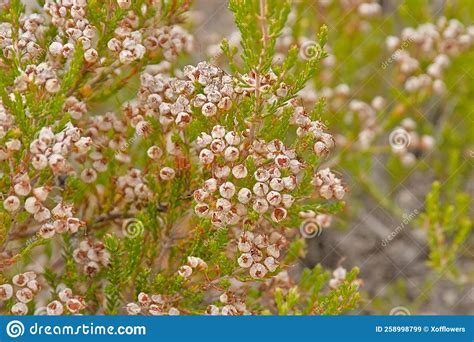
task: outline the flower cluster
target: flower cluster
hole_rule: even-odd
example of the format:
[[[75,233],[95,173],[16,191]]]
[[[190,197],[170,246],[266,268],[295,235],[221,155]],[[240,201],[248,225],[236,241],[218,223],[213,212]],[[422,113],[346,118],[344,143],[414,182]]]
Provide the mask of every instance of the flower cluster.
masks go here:
[[[26,272],[15,275],[12,279],[12,284],[17,288],[15,292],[15,297],[17,301],[11,308],[11,313],[14,315],[26,315],[28,312],[28,308],[27,304],[32,301],[37,294],[41,288],[40,284],[37,280],[37,274],[34,272]],[[14,287],[10,284],[7,283],[0,285],[0,301],[4,301],[12,298],[14,291]]]
[[[85,51],[84,55],[86,60],[91,61],[91,56],[95,56],[94,59],[97,59],[97,52],[92,46],[96,29],[90,23],[86,17],[87,0],[77,0],[73,1],[67,0],[63,0],[57,1],[47,0],[44,5],[44,9],[51,17],[51,22],[58,30],[57,40],[50,45],[49,50],[50,54],[54,57],[71,57],[77,43],[81,44]],[[68,39],[67,43],[63,45],[62,42],[64,39]]]
[[[284,241],[279,233],[275,233],[269,236],[260,234],[256,235],[249,231],[245,231],[239,236],[237,247],[242,254],[239,256],[238,261],[239,266],[246,269],[249,269],[250,276],[255,279],[261,279],[265,277],[268,272],[275,272],[279,265],[278,259],[280,256],[280,250]]]
[[[335,144],[333,136],[325,131],[327,127],[320,121],[316,120],[312,120],[306,112],[304,107],[296,104],[296,101],[293,101],[294,111],[291,122],[298,126],[296,133],[300,137],[310,137],[313,145],[313,150],[316,155],[320,157],[324,157],[328,155],[330,151],[334,148]]]
[[[393,153],[397,155],[404,166],[413,166],[416,161],[417,157],[428,151],[432,150],[435,144],[435,140],[433,136],[425,134],[421,135],[416,131],[417,125],[415,121],[410,118],[406,118],[401,122],[400,126],[395,127],[390,136],[390,142]]]
[[[186,279],[190,277],[193,273],[193,269],[197,271],[202,271],[206,269],[207,269],[207,264],[201,258],[192,256],[188,256],[187,260],[187,264],[180,267],[178,271],[178,275]]]
[[[74,233],[78,231],[78,229],[85,226],[85,222],[77,218],[73,217],[73,205],[60,202],[54,207],[51,211],[52,216],[45,219],[51,218],[51,220],[41,225],[39,232],[40,236],[44,238],[52,238],[56,234],[62,234],[67,232]]]
[[[129,212],[136,212],[143,205],[147,203],[152,196],[152,192],[145,183],[143,176],[142,171],[136,168],[130,168],[125,176],[119,176],[116,181],[116,185],[117,191],[121,198],[117,203],[117,207],[115,208],[129,207]]]
[[[228,111],[231,107],[237,94],[236,90],[234,86],[235,81],[231,76],[227,74],[221,69],[206,62],[200,62],[195,66],[189,65],[184,68],[183,73],[186,78],[192,82],[197,82],[202,88],[202,90],[197,90],[192,99],[191,104],[196,108],[200,108],[201,113],[206,117],[210,117],[222,112]]]
[[[105,248],[103,242],[99,241],[95,241],[88,239],[89,240],[84,240],[79,243],[79,247],[73,251],[73,255],[74,259],[78,264],[83,265],[83,270],[88,276],[92,276],[99,272],[101,266],[107,266],[109,262],[110,255]]]
[[[138,93],[139,105],[138,118],[143,115],[156,117],[166,132],[175,127],[182,130],[192,121],[193,108],[197,108],[206,117],[214,116],[218,113],[229,110],[236,95],[233,85],[233,79],[220,69],[205,62],[201,62],[197,66],[187,65],[183,71],[184,78],[169,77],[161,73],[154,75],[144,72],[141,76],[141,87]]]
[[[12,59],[16,50],[19,50],[21,63],[38,58],[43,51],[38,42],[42,37],[45,29],[43,25],[44,21],[43,17],[35,13],[36,14],[22,15],[20,21],[19,31],[14,33],[18,35],[17,42],[14,46],[13,43],[14,27],[9,23],[0,23],[0,49],[3,55],[7,59]],[[0,60],[0,67],[4,61]]]
[[[345,268],[341,266],[340,266],[334,270],[332,274],[333,277],[330,279],[329,284],[330,287],[335,288],[339,287],[344,281],[346,278],[347,272]]]
[[[205,313],[207,315],[215,316],[220,315],[225,316],[250,315],[251,313],[247,308],[246,304],[233,292],[229,291],[222,293],[219,297],[219,302],[225,305],[221,307],[212,304],[207,307]]]
[[[114,53],[118,54],[119,60],[122,64],[129,64],[133,62],[142,58],[145,54],[146,50],[142,42],[142,35],[140,31],[133,31],[128,27],[123,26],[119,26],[114,33],[114,37],[108,41],[107,45],[109,50]]]
[[[15,78],[14,85],[15,89],[20,92],[24,93],[29,89],[29,85],[33,84],[36,86],[41,87],[51,94],[57,93],[60,89],[61,85],[57,75],[56,70],[49,62],[44,62],[37,65],[31,64],[26,67],[24,71],[22,71],[20,75]]]
[[[370,103],[370,104],[360,100],[352,100],[349,104],[349,112],[346,118],[349,124],[355,124],[359,127],[358,140],[358,146],[362,149],[366,149],[370,147],[380,129],[377,119],[377,114],[384,109],[385,102],[383,98],[377,95]]]
[[[443,78],[444,70],[449,66],[451,59],[457,56],[462,52],[471,47],[474,36],[474,26],[465,27],[462,23],[455,19],[448,20],[442,16],[436,24],[430,23],[422,24],[416,28],[408,27],[403,30],[400,37],[392,36],[387,37],[386,44],[390,52],[394,53],[394,58],[404,79],[404,87],[407,92],[414,93],[424,91],[430,94],[432,90],[436,94],[444,93],[446,89]]]
[[[268,143],[262,140],[257,140],[246,150],[246,139],[248,139],[248,130],[244,135],[231,131],[227,131],[221,126],[215,126],[210,135],[202,133],[196,141],[199,151],[200,162],[210,170],[213,177],[206,180],[203,187],[195,191],[194,196],[198,203],[195,208],[196,215],[203,217],[209,217],[215,226],[234,225],[240,222],[247,214],[249,205],[259,216],[270,212],[271,219],[275,222],[280,222],[287,217],[287,209],[291,207],[295,199],[290,193],[297,187],[297,175],[303,170],[304,166],[301,162],[297,160],[295,151],[286,147],[280,140],[274,140]],[[252,158],[255,162],[256,169],[251,178],[246,165],[247,158]],[[245,184],[251,184],[247,188]]]
[[[347,191],[340,178],[339,178],[328,168],[318,171],[313,177],[312,183],[316,186],[316,190],[321,197],[326,199],[330,199],[334,198],[338,200],[342,199]]]
[[[150,51],[154,51],[158,48],[161,48],[163,56],[166,60],[171,61],[175,60],[177,56],[184,52],[189,53],[192,51],[193,45],[193,36],[191,35],[179,25],[172,26],[166,26],[155,29],[149,33],[144,42],[146,49]]]
[[[149,295],[141,291],[138,296],[138,304],[134,302],[128,303],[126,306],[126,310],[129,315],[137,315],[141,314],[146,315],[151,315],[155,316],[160,315],[167,315],[172,316],[179,315],[180,311],[176,307],[172,306],[172,298],[163,295],[157,294]]]
[[[84,298],[78,295],[74,295],[72,290],[69,288],[64,288],[59,291],[58,296],[58,300],[54,300],[47,304],[45,308],[41,308],[36,311],[46,311],[46,315],[51,316],[55,316],[64,315],[68,313],[73,315],[80,314],[81,311],[86,308],[86,304]]]

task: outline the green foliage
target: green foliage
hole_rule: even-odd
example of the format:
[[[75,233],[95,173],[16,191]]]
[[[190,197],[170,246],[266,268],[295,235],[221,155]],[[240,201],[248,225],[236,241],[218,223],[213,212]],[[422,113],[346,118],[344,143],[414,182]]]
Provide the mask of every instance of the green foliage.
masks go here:
[[[460,193],[456,195],[455,204],[446,204],[440,199],[442,187],[439,182],[433,183],[431,192],[427,195],[426,202],[426,211],[421,217],[421,223],[426,231],[430,250],[429,259],[429,263],[431,267],[441,274],[445,274],[454,278],[458,278],[461,274],[456,264],[457,255],[463,252],[463,246],[472,230],[472,222],[469,217],[470,199],[467,194]]]

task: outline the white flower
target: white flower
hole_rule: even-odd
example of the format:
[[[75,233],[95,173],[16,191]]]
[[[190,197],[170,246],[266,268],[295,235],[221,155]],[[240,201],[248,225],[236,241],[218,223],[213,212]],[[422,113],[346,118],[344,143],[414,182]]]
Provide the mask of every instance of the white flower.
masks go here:
[[[121,9],[126,9],[130,8],[132,0],[117,0],[117,3]]]
[[[266,250],[268,255],[271,256],[276,259],[279,258],[280,254],[280,250],[279,249],[275,244],[272,244],[268,246]]]
[[[271,272],[275,272],[278,267],[278,263],[271,255],[264,260],[264,264],[268,269]]]
[[[178,275],[186,279],[190,277],[192,274],[192,269],[191,267],[187,265],[182,265],[178,271]]]
[[[222,309],[221,311],[222,315],[227,316],[227,315],[231,316],[239,314],[238,313],[238,312],[234,305],[225,305]]]
[[[2,284],[4,285],[0,285],[0,300],[3,301],[7,300],[11,298],[13,294],[13,287],[9,284]]]
[[[270,205],[275,206],[279,205],[281,202],[282,198],[281,194],[277,191],[271,191],[267,194],[266,198]]]
[[[254,234],[251,232],[247,232],[249,231],[242,233],[239,239],[238,244],[238,250],[244,253],[250,252],[250,251],[252,247],[252,242],[254,238]]]
[[[169,167],[165,167],[160,170],[160,175],[161,179],[165,180],[169,180],[173,179],[175,175],[175,171],[171,168]]]
[[[282,168],[286,168],[288,167],[290,163],[290,159],[288,156],[281,154],[277,156],[276,156],[274,160],[277,167]]]
[[[257,213],[262,214],[266,212],[269,208],[268,202],[265,199],[261,198],[256,198],[254,202],[252,207]]]
[[[36,214],[41,208],[42,206],[40,202],[38,201],[36,197],[28,197],[25,202],[25,209],[28,213],[32,214]]]
[[[55,230],[54,226],[51,224],[47,223],[42,225],[39,231],[39,235],[43,238],[47,239],[52,237],[54,236],[56,231]]]
[[[61,43],[57,42],[53,42],[49,47],[49,51],[53,56],[57,56],[61,55],[63,50],[63,46]]]
[[[217,192],[217,180],[214,178],[210,178],[204,182],[204,189],[209,193],[214,193],[216,190]]]
[[[202,270],[207,268],[207,264],[201,258],[192,256],[188,256],[187,260],[190,267],[195,268],[199,270]]]
[[[62,315],[64,311],[64,307],[62,303],[56,300],[53,301],[46,306],[47,314],[47,315],[51,316],[55,316]]]
[[[219,179],[228,177],[231,171],[229,166],[225,165],[221,167],[217,166],[216,166],[214,170],[214,175]]]
[[[66,306],[70,313],[76,314],[78,313],[85,307],[82,301],[76,298],[72,298],[66,301]]]
[[[224,127],[219,125],[215,125],[217,126],[214,126],[211,132],[211,134],[212,138],[217,139],[225,138],[224,137],[226,132]]]
[[[151,315],[156,316],[163,315],[163,311],[161,307],[160,306],[155,304],[151,304],[148,309],[148,313]]]
[[[219,315],[220,311],[218,307],[214,305],[209,305],[206,310],[205,314],[207,315],[216,316],[214,315]]]
[[[151,299],[149,295],[143,292],[140,292],[138,295],[138,302],[143,305],[147,304],[151,302]]]
[[[18,198],[18,197],[12,195],[8,197],[4,200],[3,205],[5,209],[6,210],[10,212],[16,211],[20,206],[20,201]]]
[[[220,138],[216,138],[211,142],[210,147],[211,151],[215,153],[220,153],[225,150],[226,145],[224,140]]]
[[[214,153],[208,149],[204,149],[200,151],[199,157],[200,161],[204,164],[207,165],[212,163],[214,159]]]
[[[86,50],[84,54],[84,58],[86,62],[91,64],[95,63],[98,59],[98,52],[94,49],[91,48],[91,49]]]
[[[248,268],[253,264],[253,260],[252,257],[250,253],[243,253],[238,259],[238,263],[240,267],[244,268]]]
[[[73,294],[71,289],[69,288],[63,288],[58,294],[59,299],[64,302],[67,302],[71,297],[72,299]]]
[[[224,152],[224,156],[225,160],[231,162],[236,161],[239,157],[239,151],[236,147],[230,146],[226,148]]]
[[[253,191],[257,196],[262,197],[263,197],[268,193],[269,189],[268,185],[264,183],[258,182],[256,183],[255,183],[253,187]]]
[[[346,277],[347,272],[346,269],[340,266],[334,270],[333,273],[333,277],[338,280],[344,280]]]
[[[283,220],[287,217],[287,213],[286,209],[278,207],[274,209],[271,216],[272,220],[276,222],[280,222]]]
[[[229,212],[230,209],[231,211],[232,205],[228,200],[223,198],[219,198],[216,202],[216,210],[218,211],[225,212],[223,213]]]
[[[26,315],[28,312],[28,308],[26,304],[21,302],[14,304],[11,309],[11,313],[14,315]]]
[[[270,173],[266,170],[262,168],[260,168],[256,170],[254,174],[255,179],[259,182],[263,182],[267,181],[270,177]]]
[[[229,295],[226,293],[222,293],[219,297],[219,301],[224,304],[228,303],[229,299]]]
[[[205,203],[198,203],[195,207],[194,209],[196,214],[200,217],[207,217],[209,213],[209,205]]]
[[[126,306],[127,313],[130,315],[138,315],[141,311],[141,310],[140,306],[135,303],[128,303]]]
[[[245,204],[249,202],[251,200],[252,196],[252,192],[247,188],[241,188],[238,193],[238,200],[240,203]]]
[[[47,197],[51,190],[51,188],[46,186],[41,186],[43,187],[34,188],[32,192],[34,196],[39,200],[37,201],[44,202],[47,198]]]
[[[209,117],[214,116],[217,112],[217,108],[215,104],[210,102],[209,102],[207,103],[206,103],[202,106],[201,111],[204,116]]]
[[[240,179],[247,177],[248,173],[246,166],[244,164],[240,164],[235,166],[232,168],[232,173],[235,178]]]
[[[264,265],[263,265],[259,263],[254,263],[251,267],[249,273],[250,271],[250,274],[253,278],[258,279],[264,278],[267,272],[268,272]]]
[[[241,140],[239,136],[233,131],[229,131],[231,132],[226,133],[225,137],[225,141],[230,145],[234,145],[233,146],[239,145],[239,144]]]
[[[51,215],[50,210],[45,207],[41,207],[34,215],[34,219],[38,222],[42,222],[51,218]]]
[[[159,159],[163,154],[162,150],[157,146],[151,146],[147,151],[147,155],[152,159]]]
[[[229,199],[233,197],[236,191],[236,189],[233,183],[229,182],[224,182],[219,188],[219,192],[221,196],[227,199]]]
[[[28,288],[22,288],[16,292],[16,297],[20,302],[27,303],[31,301],[32,300],[34,296],[32,291]]]
[[[175,316],[180,315],[180,311],[176,308],[172,307],[168,310],[168,315],[173,316]]]
[[[48,160],[46,156],[42,154],[37,154],[32,157],[31,162],[33,166],[36,170],[41,170],[45,168],[48,164]]]
[[[57,93],[60,89],[60,85],[59,80],[55,79],[48,79],[45,84],[45,88],[47,92],[52,93]]]

